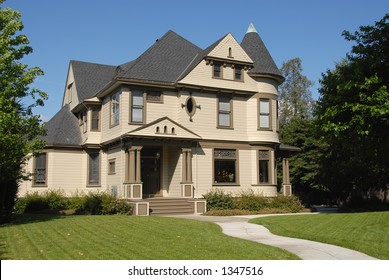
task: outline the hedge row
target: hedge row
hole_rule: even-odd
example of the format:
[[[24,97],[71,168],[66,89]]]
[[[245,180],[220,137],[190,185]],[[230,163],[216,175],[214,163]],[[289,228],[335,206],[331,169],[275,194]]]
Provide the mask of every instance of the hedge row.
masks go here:
[[[60,191],[51,190],[40,194],[38,192],[28,193],[23,197],[18,198],[14,207],[14,213],[18,214],[31,213],[55,213],[66,212],[67,209],[76,214],[102,215],[123,214],[131,215],[132,207],[127,202],[119,200],[107,193],[91,193],[83,195],[77,195],[70,197],[66,196]]]
[[[293,213],[300,212],[304,208],[300,201],[297,197],[293,196],[289,196],[265,197],[255,193],[252,191],[241,192],[239,196],[235,197],[228,193],[218,189],[210,192],[202,196],[207,200],[207,210],[237,210],[255,212],[259,212],[265,209],[278,209],[278,212],[287,212]]]

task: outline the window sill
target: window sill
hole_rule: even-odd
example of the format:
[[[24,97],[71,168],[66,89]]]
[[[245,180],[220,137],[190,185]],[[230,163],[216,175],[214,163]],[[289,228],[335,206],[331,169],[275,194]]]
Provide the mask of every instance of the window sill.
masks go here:
[[[48,188],[48,185],[38,185],[34,184],[30,187],[35,188]]]
[[[215,128],[220,129],[225,129],[230,130],[234,130],[234,128],[232,127],[222,126],[218,126]]]
[[[238,183],[215,183],[211,186],[216,187],[225,187],[236,186],[240,186],[240,184]]]
[[[116,172],[112,172],[114,173],[108,173],[108,175],[116,175]]]
[[[85,187],[90,188],[100,188],[101,186],[101,184],[97,184],[99,185],[88,185]]]

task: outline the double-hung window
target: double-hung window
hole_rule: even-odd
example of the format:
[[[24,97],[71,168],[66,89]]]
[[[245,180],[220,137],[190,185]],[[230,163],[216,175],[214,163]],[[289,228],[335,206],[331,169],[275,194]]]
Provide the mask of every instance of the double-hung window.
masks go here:
[[[91,131],[99,131],[100,129],[100,112],[99,108],[92,108],[91,113]]]
[[[218,102],[218,127],[223,128],[231,128],[232,126],[232,99],[228,97],[219,97]]]
[[[138,90],[134,90],[133,92],[132,90],[131,107],[131,123],[143,123],[144,121],[144,94],[143,92]]]
[[[214,184],[237,184],[237,151],[228,149],[214,149]]]
[[[236,67],[235,65],[234,72],[234,80],[241,81],[242,79],[242,67],[238,65]]]
[[[216,78],[222,78],[222,67],[221,63],[217,62],[214,62],[213,65],[213,77]]]
[[[111,102],[111,116],[110,125],[113,126],[118,125],[120,120],[120,93],[119,91],[117,92],[111,96],[110,100]]]
[[[261,98],[259,101],[259,129],[265,129],[270,130],[271,128],[271,118],[270,99]]]
[[[33,159],[35,159],[33,185],[36,186],[46,186],[47,184],[47,154],[45,153],[43,153],[38,156]]]

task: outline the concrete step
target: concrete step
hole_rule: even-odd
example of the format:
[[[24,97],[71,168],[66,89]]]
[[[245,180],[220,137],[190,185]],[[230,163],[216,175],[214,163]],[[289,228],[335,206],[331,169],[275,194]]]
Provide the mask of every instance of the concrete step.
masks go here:
[[[156,215],[177,214],[187,214],[194,213],[194,211],[193,207],[188,201],[188,199],[157,199],[153,198],[155,199],[146,199],[149,203],[150,215]]]

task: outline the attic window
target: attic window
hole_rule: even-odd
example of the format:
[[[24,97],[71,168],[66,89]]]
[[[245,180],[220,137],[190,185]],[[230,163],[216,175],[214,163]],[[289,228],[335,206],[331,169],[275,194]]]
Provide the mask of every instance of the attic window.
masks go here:
[[[73,83],[70,83],[67,88],[68,92],[67,95],[68,103],[69,105],[72,101],[73,89]]]
[[[228,57],[231,58],[233,58],[232,53],[232,49],[233,48],[229,47]]]

